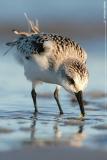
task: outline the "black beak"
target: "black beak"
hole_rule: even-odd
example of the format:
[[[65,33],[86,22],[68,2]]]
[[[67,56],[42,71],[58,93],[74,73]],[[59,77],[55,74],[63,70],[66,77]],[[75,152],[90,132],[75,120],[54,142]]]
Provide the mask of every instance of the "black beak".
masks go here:
[[[85,115],[84,107],[83,100],[83,96],[82,91],[77,92],[79,93],[75,93],[77,100],[79,104],[81,113],[84,118]]]

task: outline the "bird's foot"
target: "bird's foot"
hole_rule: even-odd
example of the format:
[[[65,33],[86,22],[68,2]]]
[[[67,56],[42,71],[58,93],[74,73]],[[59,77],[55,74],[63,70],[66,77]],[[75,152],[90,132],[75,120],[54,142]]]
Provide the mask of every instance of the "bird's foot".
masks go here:
[[[79,119],[83,120],[85,117],[85,113],[83,114],[81,113],[79,117]]]
[[[37,109],[35,109],[34,112],[35,115],[39,113]]]
[[[65,113],[62,111],[60,111],[60,115],[63,115]]]

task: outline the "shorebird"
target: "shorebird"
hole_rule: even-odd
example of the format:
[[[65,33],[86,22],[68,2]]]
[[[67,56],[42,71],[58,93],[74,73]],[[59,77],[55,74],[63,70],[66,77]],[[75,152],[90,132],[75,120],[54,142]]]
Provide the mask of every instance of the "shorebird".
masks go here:
[[[87,55],[84,49],[80,47],[81,46],[74,41],[69,38],[57,34],[49,33],[44,33],[40,32],[39,27],[30,20],[29,21],[31,27],[31,31],[29,32],[21,32],[17,30],[13,30],[13,31],[18,37],[15,41],[11,42],[8,42],[7,45],[12,47],[15,46],[18,52],[17,53],[17,59],[21,59],[22,62],[24,67],[24,73],[27,79],[31,81],[32,83],[32,88],[31,95],[33,100],[35,111],[36,112],[38,112],[36,98],[37,94],[35,90],[36,85],[40,82],[44,82],[54,84],[56,84],[56,88],[54,92],[54,97],[57,103],[60,113],[60,114],[64,114],[59,100],[59,91],[61,86],[70,93],[74,93],[76,97],[80,107],[81,114],[84,118],[85,114],[83,100],[83,91],[86,87],[88,83],[88,72],[86,64]]]

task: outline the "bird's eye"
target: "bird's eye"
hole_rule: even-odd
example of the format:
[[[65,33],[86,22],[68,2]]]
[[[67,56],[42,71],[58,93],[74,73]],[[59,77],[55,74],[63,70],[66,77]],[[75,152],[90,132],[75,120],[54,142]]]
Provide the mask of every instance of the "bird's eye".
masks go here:
[[[74,86],[75,83],[73,79],[69,76],[66,76],[69,83],[69,84],[73,84]]]

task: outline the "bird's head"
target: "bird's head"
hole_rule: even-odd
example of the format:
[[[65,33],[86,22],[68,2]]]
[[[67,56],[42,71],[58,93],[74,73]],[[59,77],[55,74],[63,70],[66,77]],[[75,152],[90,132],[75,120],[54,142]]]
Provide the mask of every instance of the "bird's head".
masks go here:
[[[71,93],[72,92],[74,93],[78,101],[82,115],[84,115],[84,109],[83,102],[82,93],[86,87],[88,83],[88,71],[85,64],[81,63],[79,60],[75,59],[67,59],[63,64],[61,67],[61,71],[62,85],[65,89],[66,90]]]

